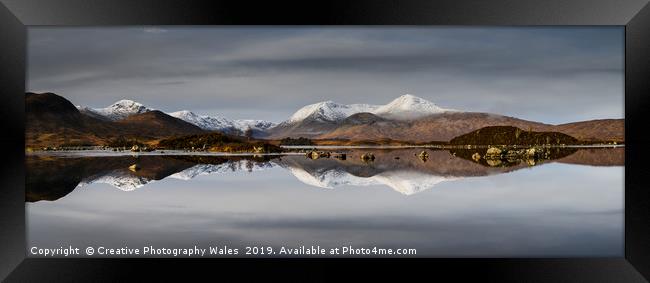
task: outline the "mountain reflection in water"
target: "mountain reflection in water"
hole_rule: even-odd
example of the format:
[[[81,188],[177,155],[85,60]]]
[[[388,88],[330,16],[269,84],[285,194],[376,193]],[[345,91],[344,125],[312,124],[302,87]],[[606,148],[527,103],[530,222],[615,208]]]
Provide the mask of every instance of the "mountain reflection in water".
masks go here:
[[[404,195],[410,195],[434,188],[438,183],[466,178],[508,173],[525,168],[541,166],[551,162],[597,166],[624,166],[624,148],[551,148],[548,160],[519,160],[491,162],[487,160],[473,160],[471,156],[478,151],[474,149],[434,150],[426,149],[427,158],[417,157],[424,149],[359,150],[345,150],[346,159],[328,158],[311,159],[301,155],[273,156],[144,156],[80,157],[27,156],[26,201],[33,202],[44,200],[54,201],[65,196],[77,188],[96,183],[105,183],[124,191],[132,191],[142,187],[151,182],[169,178],[189,181],[198,176],[212,174],[226,174],[239,171],[251,172],[278,167],[283,168],[304,184],[322,188],[335,188],[341,186],[361,186],[384,185]],[[373,161],[363,161],[361,155],[370,152],[376,157]],[[135,163],[140,167],[136,170],[128,168]]]
[[[294,247],[316,245],[326,248],[349,246],[371,248],[416,248],[418,257],[559,257],[623,256],[623,207],[624,149],[564,149],[550,152],[545,160],[513,159],[489,163],[482,159],[474,160],[475,150],[426,150],[428,154],[421,154],[422,149],[381,150],[377,149],[335,150],[346,154],[345,161],[339,153],[313,160],[302,155],[268,156],[171,156],[155,155],[96,157],[37,155],[27,155],[26,201],[27,245],[45,248],[99,246],[114,248],[147,246],[187,248],[196,245],[202,247],[227,245],[243,252],[245,246]],[[362,161],[361,156],[369,153],[375,156]]]

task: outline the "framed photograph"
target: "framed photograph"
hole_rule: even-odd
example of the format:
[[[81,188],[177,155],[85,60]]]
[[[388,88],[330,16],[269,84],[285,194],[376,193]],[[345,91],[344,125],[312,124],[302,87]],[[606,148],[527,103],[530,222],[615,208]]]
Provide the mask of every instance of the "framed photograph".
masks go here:
[[[650,274],[650,195],[645,185],[648,135],[646,128],[650,34],[650,9],[645,1],[519,1],[387,2],[367,1],[253,6],[230,2],[186,3],[179,1],[3,1],[0,6],[1,34],[3,144],[8,159],[3,169],[1,277],[8,281],[127,281],[140,272],[155,280],[187,279],[186,267],[205,275],[270,278],[291,275],[294,279],[333,281],[354,270],[346,279],[401,278],[431,274],[500,282],[646,282]]]

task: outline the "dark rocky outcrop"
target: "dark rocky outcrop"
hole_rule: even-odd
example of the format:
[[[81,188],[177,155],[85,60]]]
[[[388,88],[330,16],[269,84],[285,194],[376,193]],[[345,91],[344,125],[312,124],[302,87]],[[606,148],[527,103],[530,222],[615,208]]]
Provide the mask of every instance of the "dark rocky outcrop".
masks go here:
[[[455,145],[572,145],[581,143],[578,139],[562,133],[556,132],[541,132],[529,131],[510,126],[491,126],[476,130],[466,134],[451,139],[450,144]]]

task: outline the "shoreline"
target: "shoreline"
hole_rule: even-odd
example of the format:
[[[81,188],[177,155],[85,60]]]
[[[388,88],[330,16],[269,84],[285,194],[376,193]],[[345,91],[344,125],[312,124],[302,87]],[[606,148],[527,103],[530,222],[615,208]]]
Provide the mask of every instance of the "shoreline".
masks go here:
[[[239,153],[221,152],[187,151],[183,150],[157,150],[149,152],[133,152],[129,150],[119,151],[113,151],[109,149],[92,148],[86,149],[71,149],[26,151],[25,156],[86,156],[90,157],[131,156],[222,156],[226,157],[231,156],[276,156],[299,155],[305,155],[304,151],[273,153],[237,152]],[[332,150],[349,149],[371,149],[380,150],[403,149],[426,149],[439,150],[462,149],[473,149],[495,147],[524,148],[529,148],[535,146],[509,145],[463,145],[453,146],[447,145],[443,146],[439,145],[435,146],[427,145],[380,146],[370,145],[365,146],[361,145],[357,146],[319,146],[279,146],[285,149],[304,150],[328,149]],[[542,145],[537,147],[556,148],[582,148],[587,149],[591,148],[602,149],[624,148],[624,145]]]
[[[419,148],[442,149],[471,149],[480,148],[499,147],[522,148],[538,147],[559,148],[617,148],[624,147],[624,144],[616,144],[618,145],[606,144],[580,145],[498,145],[493,145],[401,145],[389,146],[367,145],[345,146],[321,145],[323,146],[315,145],[311,145],[299,146],[295,145],[291,146],[280,145],[281,148],[290,149],[398,149]]]

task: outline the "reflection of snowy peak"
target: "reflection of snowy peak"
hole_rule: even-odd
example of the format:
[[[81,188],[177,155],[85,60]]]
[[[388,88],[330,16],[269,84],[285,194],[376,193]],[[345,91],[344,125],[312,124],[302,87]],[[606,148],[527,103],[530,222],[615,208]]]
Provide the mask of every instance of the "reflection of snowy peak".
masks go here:
[[[189,180],[202,175],[216,174],[223,173],[239,171],[258,171],[267,169],[273,167],[273,165],[269,163],[258,163],[248,160],[239,160],[241,161],[230,162],[214,165],[216,164],[198,164],[192,167],[186,169],[180,172],[171,175],[168,177],[172,178],[184,180]]]
[[[405,195],[410,195],[424,191],[433,188],[438,184],[445,181],[456,180],[457,178],[453,177],[439,176],[413,171],[392,171],[390,172],[386,172],[376,175],[370,178],[381,184],[384,184]]]
[[[90,184],[97,183],[101,183],[110,185],[123,191],[132,191],[141,187],[152,181],[144,177],[130,175],[119,172],[113,172],[113,173],[99,177],[98,178],[80,183],[78,186],[84,186]]]
[[[130,100],[120,100],[109,106],[104,108],[92,108],[77,106],[80,111],[91,115],[92,116],[97,115],[108,119],[113,121],[120,120],[126,118],[131,115],[144,113],[155,109],[148,108],[140,103]]]
[[[345,185],[355,185],[364,186],[371,185],[372,183],[369,178],[363,178],[355,176],[347,172],[339,170],[326,170],[310,173],[301,168],[293,167],[286,168],[299,180],[304,183],[313,186],[324,188],[332,189],[335,187]]]
[[[170,178],[185,180],[189,180],[202,175],[214,174],[241,171],[248,171],[248,172],[265,170],[273,167],[274,164],[267,162],[263,163],[250,160],[238,160],[240,161],[229,162],[218,164],[198,164],[184,170],[168,176]],[[84,180],[78,184],[78,187],[83,187],[90,184],[97,184],[101,183],[110,185],[123,191],[132,191],[142,187],[147,184],[154,181],[147,178],[133,175],[127,172],[117,170],[112,171],[105,175],[92,179]]]
[[[334,169],[314,172],[310,173],[300,168],[292,167],[287,167],[297,179],[306,184],[323,188],[332,188],[345,185],[354,186],[386,185],[396,191],[406,195],[412,195],[430,189],[441,182],[456,179],[455,177],[438,176],[414,171],[395,171],[385,172],[369,177],[358,177],[344,171]]]
[[[394,119],[413,119],[429,115],[441,113],[452,110],[442,108],[424,99],[408,94],[399,97],[385,105],[353,104],[348,105],[327,101],[308,105],[300,109],[291,116],[285,123],[294,123],[309,119],[334,122],[340,121],[352,115],[365,112],[374,114],[382,117]]]
[[[268,161],[257,161],[249,159],[232,160],[218,164],[195,164],[190,167],[183,166],[181,170],[164,178],[178,179],[187,181],[200,176],[215,174],[226,174],[236,172],[250,172],[266,170],[278,166],[288,171],[302,183],[312,186],[331,189],[342,186],[387,186],[404,195],[412,195],[432,188],[441,182],[458,179],[460,177],[433,174],[416,170],[402,169],[368,171],[354,166],[349,168],[337,166],[315,167],[310,164],[304,165],[300,164],[301,159],[292,159],[287,156],[288,162],[281,159],[272,159]],[[155,180],[146,177],[138,176],[133,172],[122,169],[117,169],[88,177],[78,184],[79,187],[98,183],[107,184],[124,191],[133,191]],[[362,176],[370,177],[362,177],[355,175],[358,170]]]
[[[221,173],[226,172],[231,170],[228,166],[228,162],[223,164],[216,165],[210,164],[198,164],[192,167],[186,169],[180,172],[173,174],[168,177],[182,180],[189,180],[201,175],[206,175],[214,173]]]

